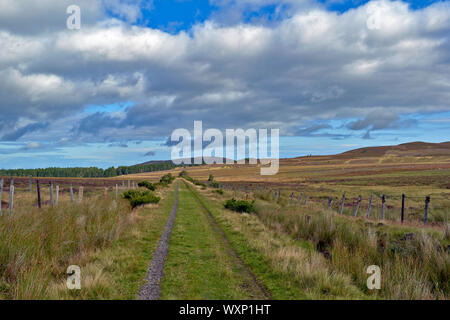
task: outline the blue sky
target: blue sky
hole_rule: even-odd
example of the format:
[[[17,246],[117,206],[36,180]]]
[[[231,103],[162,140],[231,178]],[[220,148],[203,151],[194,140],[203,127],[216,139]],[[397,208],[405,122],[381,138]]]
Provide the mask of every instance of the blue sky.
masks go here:
[[[5,53],[0,59],[0,168],[26,168],[56,166],[117,166],[170,158],[170,147],[165,143],[173,130],[181,127],[192,131],[193,120],[202,120],[205,128],[280,128],[280,157],[292,157],[310,154],[333,154],[364,146],[391,145],[415,141],[441,142],[450,140],[450,1],[326,0],[110,0],[60,0],[57,7],[4,0],[7,9],[0,13],[0,41]],[[65,5],[78,4],[82,11],[82,29],[74,32],[65,29]],[[369,27],[373,12],[378,13],[379,27]]]

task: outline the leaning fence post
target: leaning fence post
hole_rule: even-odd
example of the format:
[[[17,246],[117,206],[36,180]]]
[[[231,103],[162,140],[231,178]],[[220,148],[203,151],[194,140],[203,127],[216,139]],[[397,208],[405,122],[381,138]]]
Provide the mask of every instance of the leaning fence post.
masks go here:
[[[41,208],[41,200],[40,187],[40,183],[39,179],[36,180],[37,192],[38,204],[38,208]]]
[[[369,202],[367,211],[366,218],[369,218],[372,204],[373,198],[373,194],[371,194]]]
[[[0,181],[0,217],[2,214],[2,200],[3,190],[4,180],[3,177]]]
[[[299,194],[298,203],[297,201],[297,206],[300,206],[303,198],[303,194],[301,194],[300,196]]]
[[[401,215],[401,223],[405,222],[404,221],[405,207],[405,194],[402,194],[402,200]]]
[[[59,202],[59,185],[57,185],[56,188],[55,205],[57,206]]]
[[[76,201],[74,199],[73,187],[71,183],[70,188],[70,194],[71,202],[72,202]]]
[[[425,206],[424,221],[425,226],[428,222],[429,205],[430,201],[430,196],[426,196],[425,202]]]
[[[81,186],[79,188],[79,198],[78,200],[80,204],[83,200],[83,194],[84,188],[85,187]]]
[[[53,192],[53,183],[50,183],[50,203],[52,207],[54,205]]]
[[[14,185],[12,185],[14,184],[10,185],[10,194],[9,209],[9,213],[12,214],[14,206]]]
[[[340,214],[343,214],[344,205],[345,201],[345,192],[342,197],[342,200],[340,208]]]
[[[306,195],[304,203],[304,205],[306,205],[309,198],[309,195]]]
[[[382,212],[381,219],[384,220],[385,216],[385,210],[386,196],[384,195],[383,194],[381,198],[382,200]]]
[[[327,208],[330,209],[332,202],[332,198],[330,197],[328,197],[328,203]]]
[[[358,198],[356,206],[354,212],[354,217],[356,217],[359,209],[360,203],[362,199],[361,194]]]

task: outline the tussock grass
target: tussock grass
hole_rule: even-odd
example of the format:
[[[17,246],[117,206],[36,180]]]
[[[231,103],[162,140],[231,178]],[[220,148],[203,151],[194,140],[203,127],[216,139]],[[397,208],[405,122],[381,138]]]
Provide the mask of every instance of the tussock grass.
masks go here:
[[[331,270],[350,275],[357,286],[365,293],[375,295],[380,298],[393,299],[448,299],[450,292],[450,258],[447,248],[448,242],[440,232],[411,227],[404,227],[369,221],[362,218],[356,218],[341,216],[333,212],[314,205],[292,209],[267,204],[262,201],[257,201],[256,206],[257,216],[269,228],[285,233],[296,239],[311,241],[329,262]],[[372,292],[366,286],[367,277],[366,270],[369,265],[379,265],[382,271],[382,283],[381,290]]]
[[[60,204],[56,207],[44,207],[40,210],[30,204],[34,201],[34,197],[23,194],[18,194],[19,204],[12,215],[6,214],[0,217],[0,298],[9,299],[43,299],[49,296],[49,284],[54,281],[67,278],[66,270],[69,265],[84,265],[89,258],[90,253],[109,246],[122,235],[127,228],[134,223],[129,205],[123,200],[104,199],[100,196],[87,199],[82,203],[71,203],[60,198]],[[101,283],[101,272],[89,282]]]

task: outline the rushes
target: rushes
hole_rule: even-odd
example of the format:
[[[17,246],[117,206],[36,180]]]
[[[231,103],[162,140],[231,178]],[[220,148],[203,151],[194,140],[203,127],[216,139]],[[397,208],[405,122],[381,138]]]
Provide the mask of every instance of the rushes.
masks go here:
[[[279,230],[297,239],[310,240],[329,262],[330,268],[338,272],[350,275],[355,283],[363,292],[385,299],[448,299],[450,294],[450,257],[446,247],[446,241],[442,235],[418,228],[394,226],[337,215],[333,212],[312,206],[296,210],[277,209],[260,201],[256,203],[257,214],[264,224],[275,230]],[[372,291],[367,289],[366,283],[367,277],[366,270],[369,265],[378,265],[382,271],[382,283],[381,290]]]
[[[99,200],[73,205],[69,203],[62,203],[57,207],[51,208],[47,207],[40,210],[36,208],[18,208],[12,216],[7,215],[0,218],[0,298],[15,299],[37,299],[46,297],[49,283],[56,279],[63,279],[67,277],[65,273],[68,266],[74,264],[82,266],[87,261],[89,253],[109,245],[118,238],[131,223],[133,218],[125,201]]]

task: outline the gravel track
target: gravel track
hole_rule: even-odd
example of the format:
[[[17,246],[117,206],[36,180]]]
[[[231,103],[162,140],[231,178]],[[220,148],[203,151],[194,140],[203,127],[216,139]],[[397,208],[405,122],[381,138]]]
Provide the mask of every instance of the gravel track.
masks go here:
[[[155,252],[147,272],[146,279],[146,284],[141,289],[138,295],[139,300],[158,300],[161,293],[160,284],[164,274],[164,268],[168,253],[169,247],[169,241],[177,212],[178,202],[178,183],[175,192],[175,200],[171,211],[170,216],[160,240],[158,247]]]

